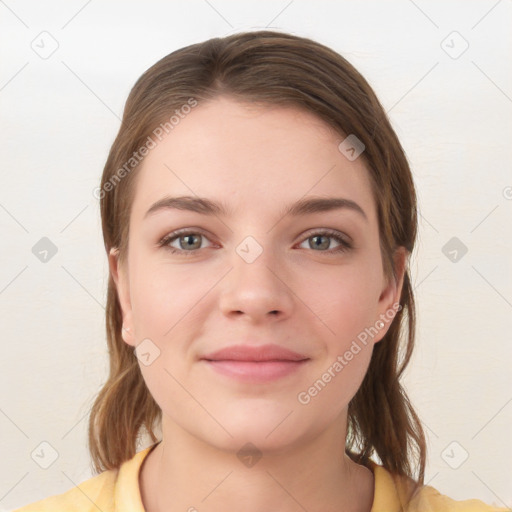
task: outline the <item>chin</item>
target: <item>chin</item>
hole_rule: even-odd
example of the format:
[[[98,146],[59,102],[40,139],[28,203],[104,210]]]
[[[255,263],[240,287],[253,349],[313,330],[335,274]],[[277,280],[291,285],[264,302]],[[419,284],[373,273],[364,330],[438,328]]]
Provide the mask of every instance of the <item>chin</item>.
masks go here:
[[[219,439],[212,439],[208,440],[210,444],[224,451],[234,453],[239,457],[245,452],[254,452],[254,455],[262,454],[279,454],[291,448],[299,442],[301,438],[300,434],[296,430],[292,433],[288,431],[284,431],[279,433],[275,432],[269,436],[264,432],[257,428],[253,428],[246,426],[240,426],[239,430],[231,432],[232,438],[225,436]]]
[[[269,406],[267,411],[264,407],[259,407],[257,411],[238,406],[226,413],[225,418],[221,423],[233,437],[223,436],[218,441],[226,444],[222,448],[236,451],[249,442],[253,444],[262,451],[282,450],[298,441],[308,430],[307,425],[298,424],[299,416],[292,408],[281,405]]]

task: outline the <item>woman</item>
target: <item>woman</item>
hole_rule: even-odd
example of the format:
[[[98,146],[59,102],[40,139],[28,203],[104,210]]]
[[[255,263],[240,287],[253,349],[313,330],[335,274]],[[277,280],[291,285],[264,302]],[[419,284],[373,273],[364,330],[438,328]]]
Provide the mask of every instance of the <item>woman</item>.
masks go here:
[[[424,485],[426,443],[420,421],[399,381],[413,351],[415,324],[414,302],[408,266],[417,231],[415,190],[406,157],[380,103],[364,78],[339,54],[311,40],[266,30],[217,38],[173,52],[146,71],[132,89],[97,192],[110,271],[106,319],[111,372],[91,411],[88,444],[97,475],[68,492],[19,509],[24,512],[78,510],[173,512],[202,510],[394,512],[398,511],[501,510],[477,500],[455,501]],[[136,453],[142,435],[150,435],[153,444]]]

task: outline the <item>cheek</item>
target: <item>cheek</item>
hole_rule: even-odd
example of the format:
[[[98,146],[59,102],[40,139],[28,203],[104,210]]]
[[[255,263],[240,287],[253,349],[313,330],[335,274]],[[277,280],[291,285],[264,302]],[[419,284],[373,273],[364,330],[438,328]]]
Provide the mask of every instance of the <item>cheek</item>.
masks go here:
[[[379,291],[380,277],[368,265],[355,264],[338,267],[329,272],[307,271],[303,274],[308,277],[301,281],[300,287],[296,293],[314,314],[316,318],[324,327],[327,339],[332,339],[332,344],[341,348],[349,340],[366,327],[373,324],[377,316]]]
[[[192,364],[193,353],[190,349],[190,341],[200,337],[203,322],[199,318],[201,311],[201,300],[218,279],[210,274],[197,272],[192,264],[170,265],[147,257],[137,260],[134,256],[131,268],[131,291],[134,329],[137,343],[146,342],[149,364],[144,364],[144,359],[139,357],[141,373],[152,396],[163,411],[178,411],[186,416],[194,403],[180,383],[185,383],[189,377]]]
[[[131,278],[131,295],[134,324],[139,336],[148,337],[154,337],[161,340],[166,339],[180,329],[181,325],[190,325],[194,318],[201,309],[200,301],[215,284],[218,280],[217,274],[210,268],[209,272],[203,272],[192,264],[184,264],[174,265],[162,263],[154,258],[147,257],[138,260],[134,259]]]
[[[355,265],[338,269],[329,276],[317,274],[315,282],[304,282],[301,294],[305,297],[306,290],[310,290],[306,303],[315,314],[318,324],[316,332],[321,343],[323,353],[319,356],[318,364],[313,365],[305,380],[306,384],[297,395],[297,401],[301,406],[301,411],[309,417],[321,415],[326,422],[332,421],[351,400],[361,385],[369,365],[373,350],[372,339],[366,329],[375,324],[376,317],[378,289],[374,282],[380,282],[367,267],[359,267]]]

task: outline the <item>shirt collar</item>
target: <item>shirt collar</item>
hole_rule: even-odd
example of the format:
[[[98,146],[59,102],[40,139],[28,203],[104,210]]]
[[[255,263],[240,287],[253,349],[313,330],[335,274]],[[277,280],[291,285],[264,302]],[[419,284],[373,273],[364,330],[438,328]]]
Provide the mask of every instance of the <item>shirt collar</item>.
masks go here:
[[[115,501],[114,506],[114,512],[145,512],[142,501],[139,482],[139,475],[140,469],[144,460],[151,450],[159,444],[158,442],[136,453],[133,458],[123,463],[120,467],[115,487],[114,498]]]

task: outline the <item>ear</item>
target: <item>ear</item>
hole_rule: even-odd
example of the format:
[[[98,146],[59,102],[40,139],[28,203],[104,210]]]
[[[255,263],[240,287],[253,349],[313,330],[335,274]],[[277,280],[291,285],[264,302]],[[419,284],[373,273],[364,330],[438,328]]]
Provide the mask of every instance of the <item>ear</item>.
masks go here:
[[[376,320],[375,327],[378,328],[378,332],[373,339],[374,343],[380,342],[387,332],[395,316],[402,308],[400,304],[401,293],[409,254],[405,247],[398,247],[393,256],[395,276],[392,275],[388,278],[384,277],[384,284],[378,302],[378,310],[379,316]]]
[[[135,346],[135,341],[132,310],[131,304],[127,265],[120,264],[119,259],[119,252],[118,248],[112,248],[109,253],[109,266],[111,275],[116,287],[118,298],[121,306],[123,323],[122,332],[122,337],[125,342],[130,345]]]

